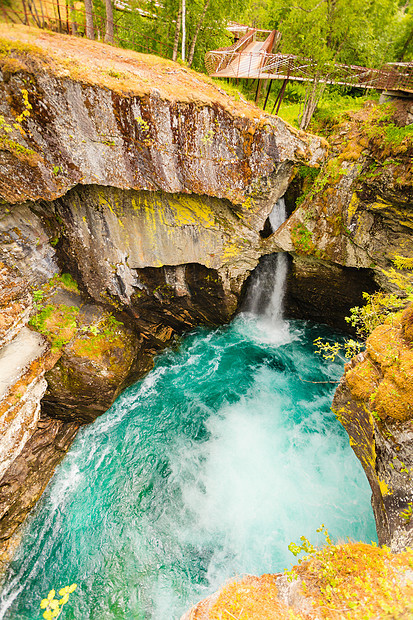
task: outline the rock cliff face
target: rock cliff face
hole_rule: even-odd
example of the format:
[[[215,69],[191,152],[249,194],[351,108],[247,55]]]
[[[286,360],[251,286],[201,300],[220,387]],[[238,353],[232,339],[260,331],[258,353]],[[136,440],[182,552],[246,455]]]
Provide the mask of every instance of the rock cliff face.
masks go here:
[[[412,342],[413,306],[396,316],[391,315],[384,324],[376,328],[367,340],[366,349],[346,365],[345,373],[334,398],[333,407],[337,416],[348,432],[351,444],[364,469],[372,490],[372,503],[375,515],[379,541],[397,551],[413,545],[413,431],[412,427],[413,411],[413,355]]]
[[[279,250],[276,240],[260,236],[275,201],[284,194],[298,164],[319,165],[325,154],[324,140],[297,132],[278,119],[228,97],[212,81],[174,63],[91,42],[25,28],[0,26],[0,269],[4,282],[0,299],[0,336],[4,344],[0,363],[10,368],[16,364],[20,371],[7,377],[2,396],[0,507],[0,540],[7,541],[41,494],[55,466],[69,446],[80,424],[91,421],[108,408],[121,389],[151,367],[153,355],[176,335],[198,324],[219,324],[233,317],[246,278],[263,254]]]
[[[337,306],[341,306],[341,315],[349,314],[342,302],[343,297],[360,287],[369,293],[379,286],[387,291],[398,290],[391,278],[395,256],[413,257],[413,241],[411,233],[413,224],[413,174],[412,169],[413,143],[406,130],[396,125],[398,117],[397,108],[367,107],[342,122],[331,139],[331,149],[329,158],[318,176],[311,175],[309,170],[302,168],[297,172],[304,180],[304,199],[283,227],[276,233],[274,241],[293,256],[294,264],[291,274],[290,300],[291,314],[295,316],[307,309],[309,318],[318,319],[322,316],[333,316],[337,314]]]
[[[305,179],[306,189],[302,203],[283,226],[275,234],[276,242],[293,255],[293,266],[290,273],[290,313],[320,320],[323,316],[348,315],[348,289],[373,292],[375,285],[388,292],[395,291],[403,297],[411,284],[411,267],[413,255],[413,173],[412,169],[413,143],[410,132],[397,125],[399,116],[397,106],[383,108],[367,107],[343,122],[331,140],[332,148],[329,158],[318,176]],[[412,449],[412,400],[411,309],[401,318],[389,318],[387,323],[377,328],[367,340],[366,350],[349,364],[334,400],[334,409],[349,434],[352,447],[363,465],[372,489],[372,502],[380,541],[399,551],[412,543],[413,522]],[[310,173],[302,169],[303,177]]]

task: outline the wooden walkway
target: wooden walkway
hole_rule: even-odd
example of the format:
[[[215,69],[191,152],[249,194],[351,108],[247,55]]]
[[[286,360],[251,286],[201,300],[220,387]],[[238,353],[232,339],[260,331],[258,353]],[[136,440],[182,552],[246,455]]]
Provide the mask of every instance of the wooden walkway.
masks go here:
[[[413,95],[413,63],[396,63],[388,64],[380,69],[374,69],[353,65],[332,64],[324,68],[321,76],[316,63],[310,59],[303,58],[295,55],[271,53],[274,44],[281,35],[273,30],[264,41],[257,40],[258,31],[250,30],[235,44],[229,47],[207,52],[205,59],[205,64],[209,75],[213,77],[228,78],[240,78],[266,80],[311,81],[316,77],[319,82],[323,83],[358,87],[364,89],[374,89],[382,91],[399,91]]]

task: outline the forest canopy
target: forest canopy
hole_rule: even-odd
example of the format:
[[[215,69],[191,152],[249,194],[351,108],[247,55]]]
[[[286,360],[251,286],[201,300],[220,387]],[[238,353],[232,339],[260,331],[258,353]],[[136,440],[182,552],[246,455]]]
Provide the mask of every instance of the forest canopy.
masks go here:
[[[20,20],[76,34],[81,34],[140,51],[152,53],[175,59],[182,59],[195,69],[205,71],[204,58],[207,51],[233,44],[233,39],[227,27],[230,21],[261,29],[278,30],[282,34],[278,51],[309,57],[321,64],[335,62],[373,67],[379,67],[387,62],[411,62],[413,58],[413,0],[0,0],[0,7],[6,8],[11,17],[20,13]]]

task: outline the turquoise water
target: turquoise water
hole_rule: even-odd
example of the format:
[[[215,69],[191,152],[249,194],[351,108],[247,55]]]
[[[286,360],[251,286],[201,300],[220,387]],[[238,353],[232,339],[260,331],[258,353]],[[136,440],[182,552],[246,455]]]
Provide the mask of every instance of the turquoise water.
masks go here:
[[[61,617],[79,620],[134,619],[173,620],[232,575],[280,571],[294,560],[286,546],[303,535],[317,542],[316,528],[323,522],[334,539],[376,540],[368,483],[348,444],[346,434],[329,409],[335,384],[342,371],[342,363],[327,363],[314,354],[312,342],[318,335],[334,337],[329,328],[296,322],[275,325],[243,315],[228,326],[214,330],[200,329],[183,339],[177,350],[168,350],[158,358],[154,370],[122,394],[106,414],[81,431],[28,522],[22,543],[8,575],[0,603],[0,618],[15,620],[40,618],[39,600],[51,589],[75,582],[79,585]]]

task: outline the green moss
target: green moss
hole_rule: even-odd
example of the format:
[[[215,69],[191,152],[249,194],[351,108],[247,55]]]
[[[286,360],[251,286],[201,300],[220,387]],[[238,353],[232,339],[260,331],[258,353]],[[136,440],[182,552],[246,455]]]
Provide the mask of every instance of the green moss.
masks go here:
[[[119,328],[123,327],[123,323],[118,321],[112,314],[108,313],[96,324],[81,328],[85,335],[76,339],[73,344],[73,350],[77,355],[98,361],[104,357],[112,354],[115,348],[124,348],[125,342],[125,332]]]
[[[36,166],[40,158],[39,154],[32,149],[27,148],[20,144],[14,140],[5,136],[0,136],[0,150],[4,150],[10,152],[17,158],[23,161],[26,161],[29,165]]]
[[[59,276],[57,274],[50,280],[49,284],[52,286],[56,285],[60,285],[67,290],[74,292],[79,293],[79,289],[77,283],[69,273],[64,273]]]
[[[68,306],[64,304],[56,305],[48,304],[38,308],[36,313],[31,318],[29,323],[34,329],[42,334],[48,339],[52,346],[52,350],[59,350],[71,340],[77,328],[76,318],[80,310],[75,306]]]
[[[3,57],[9,62],[10,54],[17,52],[24,55],[28,57],[36,56],[41,58],[45,58],[45,52],[38,45],[25,43],[21,41],[15,40],[10,40],[0,37],[0,58]]]
[[[300,222],[293,227],[291,231],[291,238],[295,248],[297,252],[305,254],[311,253],[314,248],[314,245],[312,239],[313,235],[312,234],[303,223]]]

